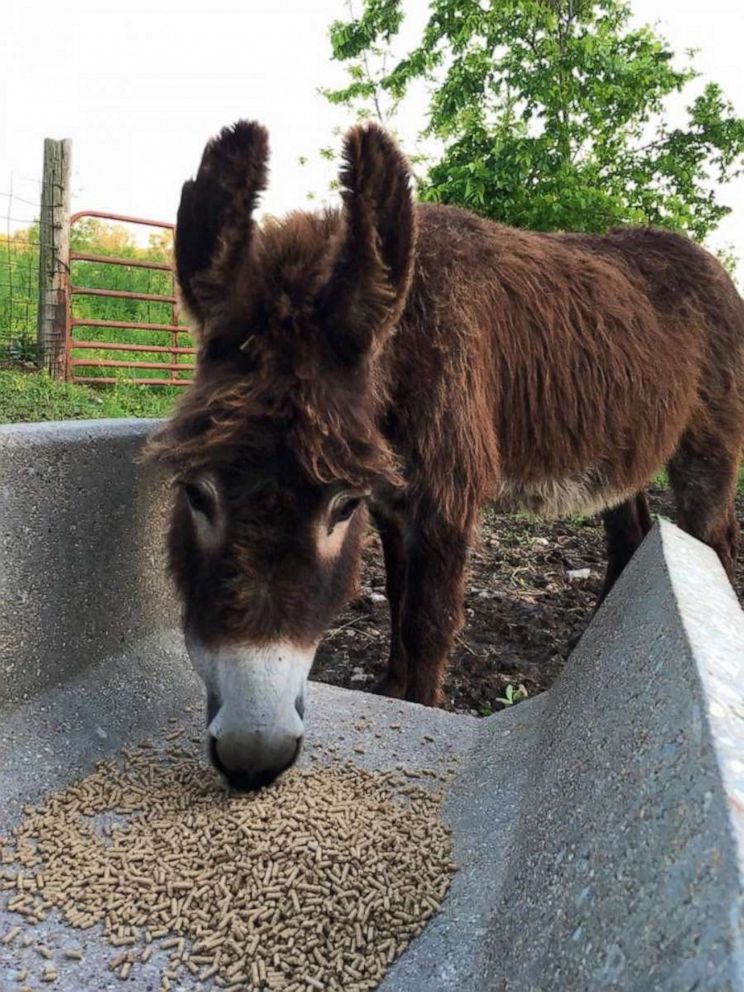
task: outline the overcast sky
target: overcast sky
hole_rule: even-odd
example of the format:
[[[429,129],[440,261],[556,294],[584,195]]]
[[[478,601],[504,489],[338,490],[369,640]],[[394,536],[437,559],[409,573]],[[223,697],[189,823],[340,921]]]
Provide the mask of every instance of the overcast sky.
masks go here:
[[[44,136],[73,138],[73,209],[98,209],[173,221],[183,180],[194,172],[205,140],[223,125],[241,117],[257,118],[270,127],[272,148],[271,185],[262,207],[276,214],[305,204],[308,190],[323,191],[328,177],[316,153],[345,117],[317,94],[317,87],[342,82],[343,70],[329,60],[328,24],[345,13],[342,0],[154,0],[4,0],[0,42],[0,194],[14,190],[13,215],[21,222],[34,213]],[[632,0],[638,21],[657,23],[676,51],[699,47],[698,65],[706,79],[717,80],[744,117],[744,77],[741,49],[744,32],[744,5],[735,0]],[[734,208],[713,243],[732,244],[744,262],[744,181],[726,188],[723,199]],[[411,143],[421,124],[420,107],[415,104],[395,122],[402,139]],[[405,35],[414,38],[426,14],[426,0],[404,0],[408,14]],[[0,196],[0,224],[6,225],[7,197]],[[311,160],[303,169],[297,162],[302,154]]]

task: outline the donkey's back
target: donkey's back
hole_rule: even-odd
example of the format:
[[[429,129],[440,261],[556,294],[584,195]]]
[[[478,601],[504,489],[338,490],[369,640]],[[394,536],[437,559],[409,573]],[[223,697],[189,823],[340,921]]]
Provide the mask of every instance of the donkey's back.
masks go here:
[[[463,490],[538,514],[555,515],[613,507],[639,493],[666,464],[691,528],[706,539],[730,529],[731,501],[744,431],[744,304],[720,262],[684,237],[661,230],[626,228],[601,236],[543,234],[510,229],[451,207],[419,207],[420,234],[414,279],[400,334],[393,340],[399,404],[406,429],[397,438],[405,447],[410,434],[409,459],[438,492],[437,502],[460,516],[471,511],[460,496]]]

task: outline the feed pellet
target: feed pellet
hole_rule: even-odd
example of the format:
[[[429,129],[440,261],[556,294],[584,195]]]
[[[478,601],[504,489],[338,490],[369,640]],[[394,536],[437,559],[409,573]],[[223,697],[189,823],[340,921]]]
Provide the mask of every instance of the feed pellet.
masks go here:
[[[150,958],[154,948],[168,953],[160,975],[160,991],[169,992],[187,972],[206,989],[225,989],[231,992],[360,992],[376,988],[387,969],[438,908],[454,873],[449,834],[440,817],[441,796],[396,773],[372,773],[348,764],[319,765],[307,770],[292,769],[266,790],[247,796],[226,792],[194,752],[177,745],[162,756],[147,744],[127,750],[122,762],[99,763],[92,775],[24,810],[25,818],[10,838],[0,838],[2,900],[22,920],[0,939],[8,947],[53,911],[78,931],[99,927],[112,950],[109,971],[126,983]],[[60,970],[77,966],[85,951],[50,956],[39,950],[37,979],[53,988]]]

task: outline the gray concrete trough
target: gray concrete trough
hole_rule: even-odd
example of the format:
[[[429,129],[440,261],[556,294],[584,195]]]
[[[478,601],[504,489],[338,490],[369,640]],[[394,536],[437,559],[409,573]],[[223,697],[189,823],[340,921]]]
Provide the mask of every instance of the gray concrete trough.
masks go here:
[[[611,990],[744,990],[744,617],[714,553],[664,521],[653,530],[588,630],[555,685],[542,696],[482,721],[316,684],[309,700],[309,742],[369,768],[457,766],[445,806],[459,869],[441,911],[394,965],[380,986],[385,992]],[[152,422],[101,422],[0,427],[0,834],[19,820],[24,805],[86,773],[99,758],[116,755],[125,745],[166,732],[169,718],[202,701],[202,689],[189,667],[177,628],[177,610],[162,568],[163,513],[168,492],[134,457]],[[111,948],[88,934],[85,964],[51,986],[69,992],[101,992],[122,986],[104,967]],[[33,950],[0,947],[0,991],[18,988],[13,976]],[[81,936],[51,919],[40,926],[48,945],[60,948],[78,945]],[[138,992],[157,986],[156,958],[128,986]],[[0,898],[0,934],[15,921]],[[380,736],[355,728],[363,714]],[[184,717],[201,728],[198,712]]]

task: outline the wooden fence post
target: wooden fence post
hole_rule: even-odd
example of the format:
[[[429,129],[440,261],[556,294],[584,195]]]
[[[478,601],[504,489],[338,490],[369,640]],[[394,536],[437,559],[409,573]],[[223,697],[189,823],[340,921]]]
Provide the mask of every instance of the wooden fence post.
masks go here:
[[[39,362],[55,378],[65,377],[65,361],[69,275],[69,227],[70,203],[71,140],[62,140],[44,139],[44,160],[40,224],[38,333]]]

